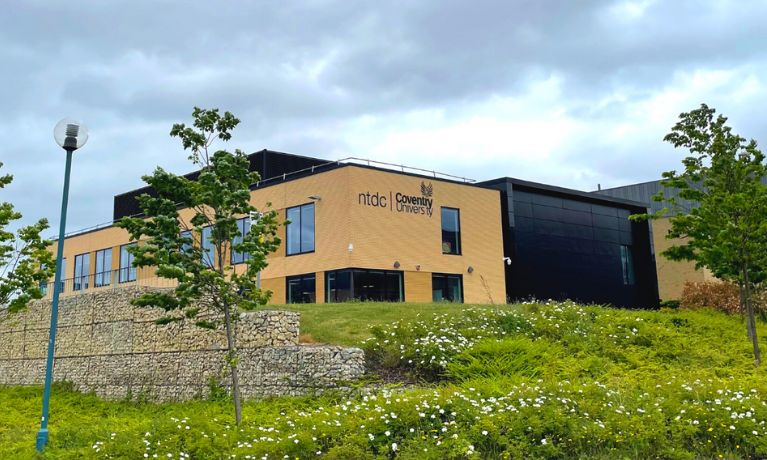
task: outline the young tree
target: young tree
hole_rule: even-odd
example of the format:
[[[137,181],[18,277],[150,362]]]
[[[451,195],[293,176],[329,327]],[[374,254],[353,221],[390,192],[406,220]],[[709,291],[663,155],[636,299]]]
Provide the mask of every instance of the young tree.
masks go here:
[[[253,310],[266,303],[271,293],[257,287],[257,274],[267,266],[266,256],[279,247],[277,211],[259,212],[250,202],[250,186],[259,180],[258,174],[249,170],[249,159],[240,149],[232,153],[223,150],[211,151],[211,145],[217,139],[227,142],[239,121],[229,111],[220,116],[218,109],[207,110],[195,108],[193,112],[193,127],[175,123],[169,135],[181,139],[184,150],[190,150],[189,160],[201,170],[195,181],[169,173],[158,167],[151,176],[144,176],[143,180],[157,192],[156,196],[142,195],[139,199],[144,218],[123,218],[118,225],[128,231],[133,241],[144,240],[128,250],[134,255],[134,267],[156,267],[157,276],[178,281],[178,286],[173,291],[146,293],[134,301],[135,305],[160,307],[168,311],[181,311],[187,318],[199,320],[194,324],[204,328],[215,328],[223,324],[228,346],[227,362],[230,368],[236,421],[241,422],[241,400],[239,387],[236,327],[239,311]],[[247,255],[244,271],[236,274],[228,260],[232,252]],[[241,232],[238,220],[256,216],[251,222],[249,231]],[[163,321],[180,319],[178,314]],[[183,219],[182,214],[191,216]]]
[[[666,238],[679,239],[684,243],[674,245],[662,253],[671,260],[694,260],[697,268],[706,267],[719,279],[733,281],[739,285],[741,310],[746,320],[748,335],[752,342],[755,363],[758,367],[761,362],[752,295],[755,285],[767,279],[767,187],[762,181],[767,175],[765,156],[757,147],[757,143],[733,133],[724,116],[715,116],[716,110],[702,103],[700,108],[680,115],[680,120],[663,139],[675,146],[689,149],[690,155],[683,159],[684,170],[680,173],[673,171],[663,173],[662,186],[678,189],[680,198],[698,202],[697,206],[685,213],[680,213],[670,218],[671,226]],[[668,201],[673,208],[680,209],[675,199],[661,192],[652,199],[659,201]],[[643,215],[638,218],[658,218],[669,211],[665,208],[653,216]]]
[[[47,283],[54,270],[53,256],[48,249],[51,242],[42,238],[40,234],[48,228],[48,223],[47,219],[41,219],[32,225],[20,227],[15,233],[8,229],[12,222],[17,221],[23,217],[10,202],[0,202],[0,306],[7,306],[9,312],[13,313],[24,309],[30,300],[42,298],[44,294],[41,288],[41,284]],[[13,178],[11,175],[2,175],[0,179],[0,190],[11,183]],[[4,163],[0,162],[0,168]]]

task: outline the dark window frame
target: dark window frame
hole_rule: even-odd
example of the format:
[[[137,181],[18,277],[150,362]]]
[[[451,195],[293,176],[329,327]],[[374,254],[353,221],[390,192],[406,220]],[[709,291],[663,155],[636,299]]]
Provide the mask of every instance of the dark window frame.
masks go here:
[[[94,264],[94,288],[108,286],[112,284],[112,271],[113,247],[105,248],[95,251]],[[105,255],[109,250],[109,267],[102,267],[102,271],[98,271],[99,261],[101,256],[102,265],[105,265]]]
[[[235,242],[233,238],[232,247],[230,251],[230,264],[235,265],[246,264],[250,259],[250,254],[246,252],[239,252],[234,250]],[[238,228],[241,233],[240,239],[241,237],[243,240],[247,232],[248,234],[251,226],[249,217],[245,217],[237,220]],[[241,255],[241,260],[235,262],[235,255]],[[246,233],[244,230],[246,221],[248,229]],[[241,241],[237,243],[238,245]]]
[[[442,206],[440,209],[440,222],[441,234],[440,232],[441,250],[443,255],[447,255],[462,256],[462,245],[461,216],[460,209],[446,206]],[[456,252],[444,252],[444,241],[441,233],[445,231],[442,225],[443,213],[446,210],[455,211],[457,218],[457,245],[456,243],[457,248]]]
[[[299,216],[300,220],[298,223],[292,222],[285,226],[285,257],[314,253],[316,250],[316,209],[315,202],[310,202],[286,208],[286,220],[289,220],[288,216],[291,210],[295,209],[299,209]],[[303,245],[303,236],[302,232],[303,222],[303,208],[310,206],[313,208],[313,219],[312,226],[314,230],[313,235],[312,250],[304,251],[301,249]],[[291,225],[296,224],[298,225],[299,238],[299,252],[290,253],[290,243],[291,243],[289,230]]]
[[[451,300],[447,300],[447,302],[454,303],[465,303],[464,279],[462,274],[454,273],[446,273],[432,272],[432,300],[435,302],[439,302],[433,298],[434,284],[434,277],[443,277],[445,280],[445,284],[443,288],[442,287],[443,293],[447,285],[447,279],[450,277],[458,277],[459,281],[460,293],[460,301]],[[443,296],[443,301],[445,301]]]
[[[298,304],[313,303],[317,303],[317,274],[313,272],[307,273],[298,275],[288,276],[286,278],[286,304]],[[299,302],[291,301],[291,294],[290,285],[291,281],[300,280],[298,281],[302,282],[311,278],[314,282],[314,302]]]
[[[90,281],[90,251],[85,253],[77,254],[74,258],[73,287],[73,291],[88,290],[90,286],[89,279]],[[87,269],[88,273],[82,275],[83,264],[82,262],[84,257],[87,257],[88,264],[87,265]],[[78,260],[79,262],[80,273],[78,275]]]
[[[325,303],[338,303],[351,301],[355,301],[359,299],[355,292],[354,285],[354,271],[360,271],[369,273],[374,272],[382,272],[385,280],[390,275],[397,275],[398,279],[398,286],[399,300],[394,301],[382,300],[372,300],[383,302],[406,302],[406,292],[404,276],[404,271],[400,270],[394,270],[370,268],[351,267],[347,268],[324,271]],[[337,275],[344,272],[350,272],[349,284],[350,298],[347,300],[341,300],[331,299],[332,291],[330,288],[330,281],[331,275]]]
[[[216,244],[212,241],[213,231],[213,225],[203,226],[200,232],[200,240],[201,258],[201,262],[205,265],[210,268],[214,268],[216,265]],[[205,234],[206,230],[210,232],[209,238],[206,238]],[[206,248],[206,244],[210,246],[210,251]],[[206,260],[209,254],[210,260]]]
[[[138,276],[137,275],[137,267],[134,267],[133,264],[134,257],[131,253],[127,251],[127,248],[131,246],[135,246],[137,244],[135,242],[131,243],[124,244],[120,246],[119,265],[119,270],[118,283],[124,283],[133,282],[137,281]],[[127,266],[123,266],[123,248],[126,248],[126,254],[128,255],[129,263]],[[126,274],[124,277],[124,273]]]

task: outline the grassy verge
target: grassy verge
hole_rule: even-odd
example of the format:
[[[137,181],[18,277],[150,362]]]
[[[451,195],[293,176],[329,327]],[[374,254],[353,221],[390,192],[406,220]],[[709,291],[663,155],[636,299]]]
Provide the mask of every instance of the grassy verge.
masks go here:
[[[371,336],[370,326],[384,325],[399,320],[413,321],[431,317],[435,314],[444,314],[453,315],[460,314],[467,306],[462,304],[442,303],[425,304],[405,303],[356,302],[340,304],[297,304],[276,306],[276,308],[301,312],[301,333],[305,341],[353,346],[359,346],[361,342]],[[472,308],[489,309],[509,309],[515,307],[506,305],[497,306],[476,306]]]

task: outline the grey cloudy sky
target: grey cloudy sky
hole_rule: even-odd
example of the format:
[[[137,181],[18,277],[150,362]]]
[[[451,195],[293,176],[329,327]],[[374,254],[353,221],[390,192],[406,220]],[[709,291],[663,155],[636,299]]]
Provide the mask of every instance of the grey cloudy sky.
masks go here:
[[[141,186],[140,177],[159,165],[180,174],[191,170],[184,153],[168,133],[172,122],[188,121],[193,105],[233,111],[242,121],[229,147],[251,152],[267,148],[329,159],[357,156],[412,165],[480,179],[508,176],[586,190],[657,179],[662,171],[675,168],[683,155],[661,141],[680,113],[705,102],[723,112],[742,135],[764,140],[767,105],[767,2],[702,0],[545,1],[541,0],[244,2],[246,1],[26,1],[5,4],[0,20],[0,118],[5,136],[0,146],[0,160],[16,178],[0,199],[14,202],[28,220],[46,215],[57,227],[65,153],[52,140],[52,127],[64,115],[85,120],[92,133],[87,146],[75,154],[68,229],[74,230],[110,220],[113,195]]]

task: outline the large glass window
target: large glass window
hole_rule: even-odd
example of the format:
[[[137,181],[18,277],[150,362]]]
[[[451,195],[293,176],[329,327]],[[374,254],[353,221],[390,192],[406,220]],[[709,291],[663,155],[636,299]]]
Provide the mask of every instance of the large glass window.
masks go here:
[[[241,235],[236,237],[233,240],[233,246],[240,244],[242,244],[244,237],[250,230],[250,218],[244,218],[237,221],[238,228]],[[239,252],[232,249],[231,258],[231,264],[237,264],[246,262],[249,258],[249,254],[246,252]]]
[[[296,303],[316,303],[316,276],[313,274],[300,275],[287,278],[287,303],[291,304]]]
[[[202,256],[202,262],[212,268],[215,264],[215,247],[214,243],[211,238],[212,236],[212,226],[202,228],[201,240]]]
[[[621,257],[623,277],[623,281],[624,285],[635,285],[635,277],[633,257],[632,251],[630,246],[621,245]]]
[[[463,303],[462,281],[462,275],[440,274],[432,274],[432,283],[433,301],[437,302],[444,301]]]
[[[341,271],[326,272],[325,277],[327,286],[326,287],[326,302],[345,302],[353,299],[351,282],[352,276],[350,270],[343,270]]]
[[[377,270],[351,269],[334,271],[326,273],[327,286],[326,291],[326,302],[341,302],[350,300],[369,301],[388,301],[395,302],[404,300],[404,293],[402,272]]]
[[[107,248],[96,252],[95,257],[95,274],[94,287],[100,287],[111,284],[112,256],[112,248]]]
[[[119,282],[121,283],[134,281],[136,280],[137,270],[133,265],[134,260],[134,256],[128,252],[128,248],[136,244],[132,243],[121,246],[120,251],[120,259]]]
[[[442,207],[441,212],[442,249],[443,254],[461,255],[460,223],[460,214],[458,209]]]
[[[292,255],[313,252],[315,249],[315,210],[314,203],[307,204],[287,209],[287,218],[290,222],[287,226],[286,237],[287,235],[286,247],[287,255]]]
[[[81,290],[88,289],[89,285],[90,263],[90,253],[75,255],[75,262],[73,280],[73,290]]]

